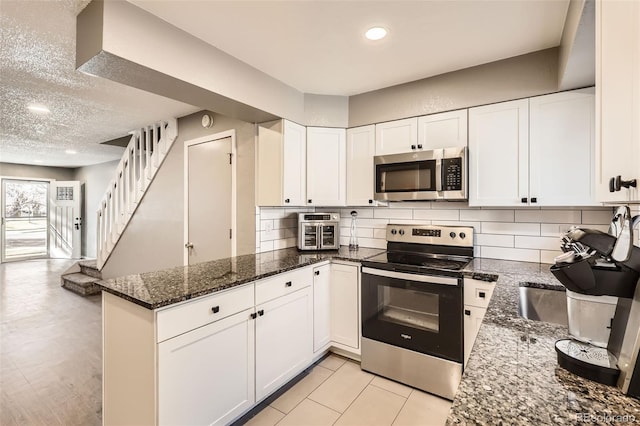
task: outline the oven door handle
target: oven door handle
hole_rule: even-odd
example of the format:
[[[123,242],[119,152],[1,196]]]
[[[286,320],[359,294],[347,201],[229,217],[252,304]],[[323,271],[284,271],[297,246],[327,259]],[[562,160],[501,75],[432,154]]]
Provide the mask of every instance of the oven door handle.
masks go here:
[[[436,184],[436,191],[441,191],[443,190],[442,181],[442,158],[440,158],[436,160],[436,168],[435,172]]]
[[[362,267],[362,274],[367,274],[404,280],[422,282],[427,283],[449,285],[454,286],[458,286],[458,280],[457,278],[428,275],[422,275],[378,269],[367,267]]]

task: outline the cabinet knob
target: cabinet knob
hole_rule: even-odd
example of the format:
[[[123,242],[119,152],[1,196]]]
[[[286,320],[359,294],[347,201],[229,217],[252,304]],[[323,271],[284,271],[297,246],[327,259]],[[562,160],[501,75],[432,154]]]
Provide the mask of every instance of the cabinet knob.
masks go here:
[[[522,198],[521,199],[521,203],[526,203],[528,202],[528,198],[524,197]]]
[[[478,296],[480,297],[478,298],[485,298],[486,295],[485,292],[479,292]]]
[[[312,203],[312,199],[308,199],[308,203],[311,204]]]
[[[213,306],[215,307],[211,307],[213,308],[211,309],[214,314],[219,312],[220,311],[220,307],[218,306]]]
[[[286,203],[290,203],[290,199],[288,198],[283,201]]]
[[[191,249],[195,246],[192,243],[188,242],[185,244],[185,248],[190,249]]]
[[[416,145],[411,145],[411,149],[414,150],[416,149]]]
[[[422,144],[419,144],[417,145],[418,149],[422,149],[423,145],[422,147]]]
[[[465,315],[470,316],[471,314],[470,310],[466,310],[465,308],[464,313]]]
[[[292,286],[292,282],[290,281],[289,281],[285,283],[285,287],[290,287]]]
[[[614,185],[615,191],[620,191],[622,187],[627,188],[633,187],[637,187],[637,183],[636,179],[627,180],[623,180],[619,174],[618,176],[616,176]],[[611,190],[611,180],[610,182],[610,192]]]
[[[531,199],[531,203],[537,203],[537,199],[536,197],[532,197]]]
[[[368,200],[369,204],[373,204],[373,200],[371,199]]]
[[[317,276],[320,275],[320,271],[316,271],[313,273]]]
[[[263,316],[264,314],[264,310],[260,310],[256,313],[260,316]]]
[[[250,316],[251,319],[256,319],[257,315],[256,313],[251,313]]]

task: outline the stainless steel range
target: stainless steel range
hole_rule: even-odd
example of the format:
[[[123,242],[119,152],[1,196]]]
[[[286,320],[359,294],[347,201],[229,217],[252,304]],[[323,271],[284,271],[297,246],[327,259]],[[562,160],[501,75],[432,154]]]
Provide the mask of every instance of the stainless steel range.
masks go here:
[[[366,370],[449,399],[453,398],[461,378],[463,367],[463,282],[462,271],[473,258],[473,228],[423,225],[395,225],[387,225],[387,252],[362,261],[362,341],[361,368]]]

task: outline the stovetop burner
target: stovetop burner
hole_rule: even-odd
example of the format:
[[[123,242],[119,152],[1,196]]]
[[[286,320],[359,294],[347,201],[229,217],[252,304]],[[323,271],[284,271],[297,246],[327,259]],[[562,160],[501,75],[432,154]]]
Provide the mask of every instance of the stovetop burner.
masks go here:
[[[467,227],[449,227],[429,225],[387,225],[387,252],[365,259],[362,265],[375,268],[426,274],[458,275],[473,259],[473,228]]]

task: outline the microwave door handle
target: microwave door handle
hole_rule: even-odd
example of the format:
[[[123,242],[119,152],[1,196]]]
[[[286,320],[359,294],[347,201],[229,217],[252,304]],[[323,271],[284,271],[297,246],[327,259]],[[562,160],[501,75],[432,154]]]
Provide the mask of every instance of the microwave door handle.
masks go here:
[[[435,179],[436,177],[436,191],[442,191],[442,159],[437,159],[436,162]]]
[[[322,224],[318,224],[317,227],[317,241],[316,248],[318,249],[322,249],[323,247],[323,226]]]

